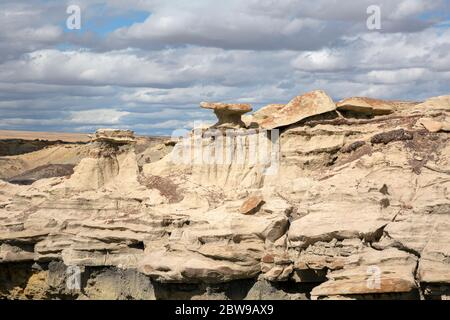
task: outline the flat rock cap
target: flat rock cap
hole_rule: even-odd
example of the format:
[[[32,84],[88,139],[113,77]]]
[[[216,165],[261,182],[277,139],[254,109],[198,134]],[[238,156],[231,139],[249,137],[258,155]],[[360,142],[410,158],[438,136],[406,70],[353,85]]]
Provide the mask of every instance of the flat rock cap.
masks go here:
[[[203,108],[208,109],[212,109],[216,111],[222,112],[226,112],[239,114],[243,114],[252,111],[252,109],[251,105],[247,104],[235,104],[225,103],[205,102],[201,102],[200,105]]]
[[[93,138],[93,141],[105,141],[115,143],[130,143],[135,142],[135,137],[134,132],[130,130],[112,129],[98,129],[95,134]]]

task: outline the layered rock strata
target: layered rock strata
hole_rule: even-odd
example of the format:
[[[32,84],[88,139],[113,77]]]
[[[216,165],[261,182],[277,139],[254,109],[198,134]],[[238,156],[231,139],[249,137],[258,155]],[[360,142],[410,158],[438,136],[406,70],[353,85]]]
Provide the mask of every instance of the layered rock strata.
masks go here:
[[[243,125],[233,116],[221,122],[229,130],[202,129],[176,144],[174,150],[160,160],[138,165],[132,133],[114,131],[114,138],[100,139],[89,144],[87,154],[75,168],[72,175],[38,180],[30,185],[14,185],[0,180],[0,298],[141,299],[261,299],[448,299],[450,295],[450,153],[449,132],[444,129],[450,115],[450,98],[446,96],[433,98],[421,103],[353,98],[338,106],[321,90],[294,98],[290,103],[264,109],[271,111],[261,116],[251,116],[256,128]],[[252,157],[263,143],[262,157]]]

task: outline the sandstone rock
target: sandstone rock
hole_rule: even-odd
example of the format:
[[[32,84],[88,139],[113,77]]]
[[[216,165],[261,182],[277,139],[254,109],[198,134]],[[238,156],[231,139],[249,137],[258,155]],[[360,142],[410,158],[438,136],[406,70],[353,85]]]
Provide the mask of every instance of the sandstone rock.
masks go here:
[[[270,116],[284,108],[286,106],[283,104],[270,104],[261,108],[255,112],[254,112],[253,116],[255,119],[259,119],[261,120],[270,117]]]
[[[138,136],[136,143],[115,143],[113,138],[79,146],[54,146],[24,155],[0,158],[0,175],[11,177],[43,165],[66,164],[76,165],[70,178],[44,176],[31,185],[14,185],[0,180],[0,298],[123,299],[248,299],[267,298],[362,299],[407,298],[446,299],[450,294],[449,264],[450,196],[450,146],[447,131],[429,132],[419,123],[419,119],[430,119],[444,124],[449,121],[444,98],[426,105],[395,102],[391,113],[381,117],[357,116],[351,112],[334,113],[334,103],[320,91],[293,99],[287,106],[266,107],[252,117],[254,122],[271,123],[267,128],[285,127],[278,139],[279,144],[270,144],[267,149],[270,162],[252,162],[255,141],[262,144],[271,142],[264,131],[245,128],[233,130],[227,146],[216,143],[225,141],[224,129],[219,136],[208,135],[207,127],[169,147],[162,140],[144,141]],[[82,281],[80,290],[66,290],[68,266],[79,269]],[[234,151],[228,162],[219,163],[220,155]],[[186,158],[179,157],[188,145],[193,152]],[[239,212],[244,203],[244,213],[258,211],[250,216]],[[238,119],[232,115],[233,127]]]
[[[443,127],[442,123],[428,118],[421,118],[423,119],[419,119],[418,123],[422,125],[424,127],[430,132],[439,132]]]
[[[203,108],[210,109],[214,110],[214,112],[218,119],[218,122],[213,126],[216,128],[227,128],[236,129],[241,127],[245,127],[245,125],[241,118],[242,115],[252,110],[251,106],[247,104],[237,104],[217,103],[203,102],[199,105]]]
[[[264,202],[263,197],[259,195],[255,195],[246,199],[243,203],[239,210],[239,212],[245,215],[248,215],[256,213]]]
[[[336,110],[336,106],[330,97],[323,91],[317,90],[318,91],[313,91],[297,97],[293,99],[284,107],[280,109],[263,120],[260,124],[263,129],[272,129],[296,123],[306,118],[317,115]]]
[[[417,105],[416,108],[418,110],[426,111],[427,109],[449,111],[450,109],[450,95],[447,95],[443,96],[433,97],[428,99],[422,103]]]
[[[357,204],[356,202],[348,203],[328,201],[327,205],[321,205],[319,210],[304,217],[297,219],[292,223],[288,233],[291,242],[294,247],[296,242],[302,247],[312,244],[318,241],[329,241],[333,239],[341,240],[355,238],[363,239],[370,242],[380,236],[383,228],[393,218],[394,213],[389,211],[385,212],[379,205],[366,203],[361,203]],[[355,218],[355,212],[359,212]]]
[[[246,124],[248,128],[249,127],[256,124],[256,127],[259,127],[260,123],[266,119],[267,118],[269,118],[274,114],[281,110],[286,105],[282,104],[270,104],[268,105],[263,107],[258,110],[251,115],[249,116],[243,116],[243,119]],[[247,118],[244,119],[244,117],[249,117]]]
[[[95,134],[92,141],[107,142],[115,144],[127,144],[136,142],[134,134],[134,132],[130,130],[110,129],[98,129]]]
[[[346,264],[342,270],[333,271],[327,275],[328,281],[314,288],[311,293],[313,300],[324,297],[341,296],[356,297],[366,295],[380,295],[385,293],[392,294],[411,294],[412,297],[418,298],[417,288],[414,277],[414,274],[417,263],[417,258],[410,254],[394,249],[378,251],[369,248],[355,257],[355,262]]]
[[[388,101],[363,97],[351,97],[338,102],[336,105],[338,110],[348,111],[370,115],[385,115],[394,112],[395,108],[395,104]]]
[[[428,118],[420,118],[417,123],[422,126],[430,132],[436,133],[435,132],[443,131],[450,132],[450,122],[446,119],[443,121],[438,121]]]

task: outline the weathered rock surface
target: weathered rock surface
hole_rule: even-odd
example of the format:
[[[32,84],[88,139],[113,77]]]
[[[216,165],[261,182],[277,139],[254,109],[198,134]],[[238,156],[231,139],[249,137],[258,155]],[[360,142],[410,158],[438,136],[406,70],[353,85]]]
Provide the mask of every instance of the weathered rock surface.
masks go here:
[[[252,214],[256,213],[264,202],[263,197],[259,195],[252,195],[245,200],[239,209],[239,212],[246,215]]]
[[[384,115],[389,114],[395,111],[395,103],[393,102],[363,97],[354,97],[352,98],[344,99],[336,104],[338,110],[343,111],[350,111],[356,113],[360,113],[370,115]]]
[[[418,123],[420,124],[430,132],[434,132],[445,131],[450,132],[450,119],[444,119],[444,121],[436,121],[432,119],[428,118],[421,118]]]
[[[161,154],[148,161],[142,161],[144,152],[130,136],[104,139],[87,144],[71,176],[39,179],[30,185],[16,185],[0,180],[0,297],[34,299],[68,298],[73,299],[445,299],[450,296],[450,133],[441,129],[437,131],[423,123],[445,123],[450,115],[450,101],[445,97],[433,98],[421,103],[396,102],[389,114],[371,110],[369,115],[354,110],[336,112],[336,106],[325,93],[318,91],[293,99],[287,106],[268,107],[261,117],[252,115],[260,129],[232,128],[230,137],[225,130],[203,129],[178,143],[168,155]],[[283,128],[275,143],[262,128]],[[68,285],[74,270],[81,280],[80,287]],[[255,143],[270,146],[262,151],[255,147]],[[223,123],[236,124],[237,116],[232,121]],[[251,157],[262,153],[261,159]]]
[[[242,121],[241,116],[246,113],[252,110],[251,106],[247,104],[239,104],[217,103],[203,102],[199,105],[203,108],[208,109],[212,109],[217,117],[218,121],[214,126],[215,128],[232,129],[236,129],[240,128],[245,127],[245,123]]]
[[[93,137],[93,141],[106,142],[108,142],[116,144],[125,144],[132,143],[136,141],[135,139],[134,132],[130,130],[108,129],[98,129]]]
[[[294,98],[286,105],[278,110],[270,116],[267,117],[260,123],[262,128],[267,129],[273,129],[296,123],[303,119],[336,110],[336,106],[330,97],[323,91],[316,90]]]

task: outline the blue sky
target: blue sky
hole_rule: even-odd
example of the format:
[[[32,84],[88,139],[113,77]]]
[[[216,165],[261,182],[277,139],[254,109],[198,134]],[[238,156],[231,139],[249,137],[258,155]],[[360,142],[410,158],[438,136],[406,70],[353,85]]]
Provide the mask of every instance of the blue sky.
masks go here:
[[[213,122],[215,117],[209,111],[198,108],[201,101],[243,102],[252,104],[255,109],[270,103],[286,103],[295,96],[316,89],[323,89],[336,100],[351,96],[365,96],[389,99],[423,100],[431,96],[450,94],[450,0],[402,0],[354,1],[258,0],[221,2],[202,0],[195,1],[171,0],[113,0],[45,1],[5,0],[0,3],[0,129],[91,132],[100,127],[128,128],[142,134],[170,134],[173,130],[191,127],[194,122]],[[82,22],[81,30],[66,29],[67,5],[80,6]],[[378,4],[381,9],[381,30],[369,30],[366,25],[368,5]]]

